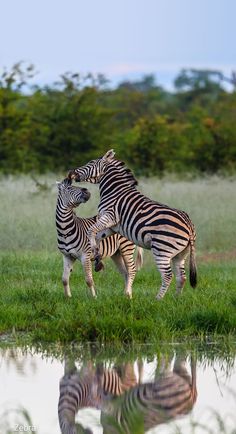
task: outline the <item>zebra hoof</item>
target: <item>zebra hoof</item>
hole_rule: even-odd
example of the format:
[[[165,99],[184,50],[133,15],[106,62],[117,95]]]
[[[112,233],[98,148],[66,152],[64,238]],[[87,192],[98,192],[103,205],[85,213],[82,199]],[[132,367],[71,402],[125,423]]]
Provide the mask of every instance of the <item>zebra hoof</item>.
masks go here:
[[[162,296],[158,294],[156,297],[157,302],[158,301],[160,301],[164,298]]]
[[[102,262],[95,262],[95,272],[98,272],[104,269],[104,266]]]

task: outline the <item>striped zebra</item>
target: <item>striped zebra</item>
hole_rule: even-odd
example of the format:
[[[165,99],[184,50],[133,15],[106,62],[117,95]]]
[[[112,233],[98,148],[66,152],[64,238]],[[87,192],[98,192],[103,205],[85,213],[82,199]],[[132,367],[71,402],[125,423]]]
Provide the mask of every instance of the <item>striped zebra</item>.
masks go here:
[[[107,400],[121,395],[126,391],[137,384],[137,380],[131,363],[124,364],[121,369],[123,373],[122,378],[118,373],[116,369],[106,369],[101,364],[95,368],[90,361],[78,371],[74,362],[67,358],[65,360],[64,375],[60,382],[60,392],[58,404],[58,416],[60,428],[62,434],[74,434],[78,432],[89,433],[93,433],[89,428],[83,428],[81,424],[76,423],[75,419],[78,411],[83,408],[91,408],[102,409],[104,399],[107,403]]]
[[[126,362],[118,366],[114,366],[113,368],[109,369],[103,367],[103,365],[99,365],[96,370],[96,373],[98,382],[98,386],[100,389],[102,396],[115,397],[122,395],[126,391],[133,387],[138,383],[136,375],[134,369],[134,364],[130,362]],[[139,374],[139,379],[142,372],[142,364],[140,369],[140,366],[138,372]]]
[[[78,434],[76,433],[92,434],[91,430],[82,426],[74,420],[79,409],[90,407],[95,408],[101,408],[101,396],[98,395],[98,389],[94,372],[94,368],[89,364],[79,372],[74,364],[66,357],[65,362],[64,375],[60,381],[59,390],[60,394],[58,404],[58,417],[60,428],[62,434]]]
[[[172,372],[168,371],[152,382],[137,385],[129,390],[120,397],[109,401],[102,400],[101,422],[104,429],[103,434],[123,434],[144,433],[160,424],[168,422],[180,416],[188,414],[192,409],[197,399],[196,376],[196,364],[195,360],[191,359],[191,376],[189,375],[184,361],[177,358]]]
[[[148,383],[138,384],[132,363],[126,363],[117,369],[107,369],[102,366],[94,367],[90,361],[78,371],[74,363],[66,358],[65,365],[65,373],[60,382],[60,392],[58,404],[58,416],[61,434],[74,434],[78,432],[89,434],[93,432],[89,429],[76,422],[76,413],[84,408],[95,408],[101,411],[101,420],[104,430],[104,434],[114,434],[118,433],[133,434],[138,424],[139,432],[145,432],[159,424],[167,422],[177,417],[189,413],[197,400],[196,375],[196,360],[191,358],[191,376],[187,370],[185,360],[177,356],[174,364],[173,371],[167,370],[160,373],[153,381]],[[123,377],[119,376],[118,371],[123,371]]]
[[[91,291],[93,296],[97,296],[93,280],[91,260],[95,260],[92,254],[88,236],[88,232],[96,222],[97,217],[85,218],[80,218],[74,213],[74,208],[89,200],[90,194],[87,189],[76,187],[71,185],[71,181],[66,179],[58,183],[58,195],[56,207],[56,221],[58,248],[63,255],[63,273],[62,280],[64,287],[65,295],[70,297],[71,295],[69,280],[73,265],[76,259],[80,259],[84,272],[86,282]],[[125,292],[130,298],[132,295],[132,284],[135,276],[136,270],[141,267],[143,258],[142,249],[138,247],[135,263],[133,257],[135,248],[134,244],[119,234],[115,234],[101,241],[99,248],[99,257],[104,258],[110,256],[120,272],[125,278]],[[98,271],[103,267],[100,265],[94,270]]]
[[[169,287],[172,277],[172,264],[176,278],[176,292],[180,294],[186,281],[185,270],[185,260],[190,252],[190,283],[192,287],[196,287],[197,279],[194,244],[196,237],[194,226],[187,213],[154,201],[143,195],[136,189],[137,181],[131,171],[126,167],[124,163],[114,158],[115,154],[113,150],[109,150],[103,157],[90,161],[86,165],[70,171],[68,175],[68,179],[74,179],[78,182],[83,181],[94,183],[99,183],[100,195],[99,216],[96,222],[89,230],[90,243],[95,258],[99,261],[99,253],[98,249],[99,241],[96,237],[99,231],[105,238],[107,228],[124,236],[137,245],[152,251],[157,267],[161,275],[162,284],[156,299],[162,299]]]

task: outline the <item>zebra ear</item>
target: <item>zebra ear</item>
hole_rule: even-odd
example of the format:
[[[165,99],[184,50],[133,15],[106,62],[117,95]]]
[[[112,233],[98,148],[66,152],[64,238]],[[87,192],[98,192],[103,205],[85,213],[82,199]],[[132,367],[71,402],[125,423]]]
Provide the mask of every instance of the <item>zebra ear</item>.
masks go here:
[[[56,184],[58,188],[59,190],[62,184],[61,182],[57,181],[56,180]]]
[[[115,154],[114,150],[112,149],[108,151],[107,151],[105,155],[103,157],[104,160],[109,161],[110,161],[114,158]]]

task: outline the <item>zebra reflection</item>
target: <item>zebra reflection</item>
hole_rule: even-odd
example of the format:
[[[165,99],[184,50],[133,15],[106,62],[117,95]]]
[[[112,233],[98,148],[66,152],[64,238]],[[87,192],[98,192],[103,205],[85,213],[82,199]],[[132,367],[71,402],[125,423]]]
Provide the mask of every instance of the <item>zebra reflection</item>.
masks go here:
[[[128,391],[119,399],[103,400],[103,406],[101,414],[101,420],[104,434],[125,434],[144,433],[160,424],[169,422],[179,416],[185,415],[191,411],[197,399],[196,378],[196,361],[191,358],[191,376],[187,371],[185,358],[177,357],[174,364],[173,371],[168,368],[166,370],[160,369],[158,375],[156,375],[154,381],[137,385]]]
[[[65,358],[65,373],[60,382],[60,393],[58,405],[58,413],[59,423],[62,434],[75,434],[77,433],[92,434],[91,430],[87,428],[83,428],[81,424],[75,422],[75,418],[77,413],[80,409],[89,407],[101,410],[103,407],[103,403],[107,398],[120,396],[126,391],[137,384],[137,379],[134,371],[134,367],[132,363],[126,363],[116,368],[108,369],[101,364],[93,366],[91,360],[79,370],[77,370],[75,363],[68,358]]]
[[[60,394],[58,406],[58,414],[60,427],[62,434],[92,433],[91,429],[82,427],[82,425],[75,422],[76,415],[79,410],[86,407],[91,407],[101,410],[101,422],[104,434],[128,434],[143,433],[160,424],[165,423],[179,416],[189,413],[195,404],[197,396],[196,381],[196,361],[191,358],[191,373],[189,375],[184,357],[177,356],[172,371],[169,367],[157,369],[153,382],[139,383],[142,376],[142,367],[140,368],[138,378],[135,373],[134,364],[128,363],[108,369],[101,364],[96,366],[89,362],[78,371],[74,363],[70,364],[66,360],[65,367],[65,374],[60,383]]]

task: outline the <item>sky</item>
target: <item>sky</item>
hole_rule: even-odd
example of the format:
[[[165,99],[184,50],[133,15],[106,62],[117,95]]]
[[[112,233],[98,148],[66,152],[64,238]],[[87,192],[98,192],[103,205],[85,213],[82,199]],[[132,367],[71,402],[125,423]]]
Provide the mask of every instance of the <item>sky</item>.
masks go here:
[[[4,67],[9,69],[15,63],[21,60],[35,65],[38,72],[34,82],[49,84],[58,80],[59,76],[67,71],[83,73],[103,73],[113,85],[125,80],[139,79],[146,74],[154,74],[158,83],[168,88],[181,68],[202,68],[222,70],[229,77],[232,70],[236,70],[236,0],[70,0],[0,0],[0,71]]]

